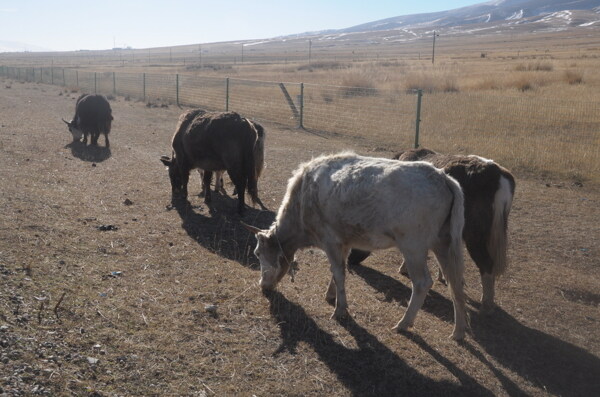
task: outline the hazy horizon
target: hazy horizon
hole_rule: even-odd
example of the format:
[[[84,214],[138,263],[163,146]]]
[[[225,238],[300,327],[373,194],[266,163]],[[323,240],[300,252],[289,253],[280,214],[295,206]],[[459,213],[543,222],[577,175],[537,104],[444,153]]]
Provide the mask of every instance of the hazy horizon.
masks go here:
[[[217,2],[178,0],[169,2],[155,1],[123,1],[107,0],[102,3],[91,3],[69,0],[58,0],[51,3],[38,0],[0,0],[0,51],[55,51],[102,50],[118,47],[144,48],[173,46],[189,44],[261,39],[332,29],[340,29],[388,18],[399,16],[448,10],[484,2],[475,0],[430,0],[409,5],[390,0],[369,2],[367,8],[362,1],[351,0],[347,1],[335,0],[325,2],[313,0],[285,3],[272,0],[252,2],[237,0]]]

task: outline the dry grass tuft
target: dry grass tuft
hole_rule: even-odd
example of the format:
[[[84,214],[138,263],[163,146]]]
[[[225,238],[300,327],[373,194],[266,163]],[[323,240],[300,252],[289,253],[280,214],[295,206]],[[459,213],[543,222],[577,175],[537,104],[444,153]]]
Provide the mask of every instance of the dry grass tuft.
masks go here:
[[[583,73],[582,73],[578,71],[570,70],[566,70],[563,75],[564,81],[571,85],[582,84],[583,82]]]
[[[520,63],[515,66],[515,70],[518,71],[544,71],[549,72],[554,70],[554,68],[553,64],[546,62],[535,62],[537,63],[532,63],[526,64]]]
[[[405,87],[406,91],[410,91],[420,89],[428,93],[441,92],[458,92],[459,90],[456,77],[450,73],[446,72],[419,72],[417,73],[410,73],[406,76],[405,83]]]
[[[377,91],[374,76],[366,70],[352,70],[344,73],[341,82],[343,96],[369,96],[376,95]]]
[[[302,71],[326,70],[344,69],[350,67],[350,65],[345,63],[341,63],[336,61],[322,61],[318,62],[313,62],[309,64],[300,65],[295,70]]]

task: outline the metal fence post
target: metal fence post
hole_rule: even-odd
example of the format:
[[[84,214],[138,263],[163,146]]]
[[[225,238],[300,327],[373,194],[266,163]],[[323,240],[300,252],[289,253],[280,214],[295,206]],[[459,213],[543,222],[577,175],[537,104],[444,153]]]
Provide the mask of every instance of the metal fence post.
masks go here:
[[[54,80],[53,67],[51,67],[51,85],[54,85]]]
[[[415,140],[414,147],[415,149],[419,147],[419,133],[420,125],[421,117],[420,119],[421,112],[422,90],[418,88],[417,93],[417,102],[416,117],[416,121]]]
[[[75,73],[76,71],[76,87],[79,88],[79,83],[78,72],[76,69]]]
[[[62,68],[62,72],[63,86],[66,86],[65,74],[65,70],[66,69]]]
[[[178,107],[180,105],[179,100],[179,74],[176,74],[176,103]]]
[[[229,78],[226,78],[226,93],[225,110],[226,112],[229,111]]]
[[[113,95],[116,95],[116,74],[113,70]]]
[[[143,100],[145,103],[146,99],[146,73],[143,73],[142,77],[143,87]]]
[[[96,95],[97,91],[97,72],[94,72],[94,92]]]
[[[304,111],[304,84],[300,83],[300,98],[299,108],[300,106],[299,113],[299,128],[304,129],[303,121]]]

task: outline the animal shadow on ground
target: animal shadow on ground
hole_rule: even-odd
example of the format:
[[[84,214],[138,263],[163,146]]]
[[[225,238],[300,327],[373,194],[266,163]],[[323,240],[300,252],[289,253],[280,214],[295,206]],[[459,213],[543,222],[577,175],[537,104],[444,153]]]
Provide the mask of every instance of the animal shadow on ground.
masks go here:
[[[308,316],[302,307],[290,301],[278,291],[264,292],[270,304],[270,311],[280,329],[281,344],[273,354],[276,356],[285,351],[293,355],[297,353],[297,347],[300,342],[306,343],[318,354],[319,358],[348,390],[355,396],[391,396],[395,395],[412,396],[440,395],[473,396],[493,396],[492,392],[478,383],[475,379],[447,360],[443,364],[460,380],[460,386],[447,381],[437,381],[426,376],[415,370],[399,356],[351,318],[340,323],[354,338],[359,348],[348,348],[337,341],[335,337],[320,328],[315,321]],[[420,345],[426,347],[427,352],[440,354],[421,340]]]
[[[71,152],[73,156],[80,159],[84,161],[93,162],[101,162],[106,160],[111,157],[111,152],[110,147],[106,147],[97,145],[87,145],[80,141],[76,141],[70,143],[65,146],[65,148],[70,148]]]
[[[242,218],[237,213],[237,197],[232,197],[212,191],[212,200],[211,204],[193,205],[186,199],[173,198],[171,208],[175,208],[182,221],[182,227],[198,244],[221,256],[252,268],[258,268],[259,264],[258,260],[253,253],[256,243],[255,237],[241,225],[240,220],[263,229],[269,228],[275,218],[275,212],[262,210],[251,207],[247,207]],[[208,213],[202,213],[206,207]]]
[[[369,285],[377,291],[384,295],[383,301],[388,302],[398,302],[407,306],[411,296],[412,288],[404,284],[398,280],[372,268],[362,265],[356,265],[351,268],[352,272],[360,277]],[[423,304],[422,309],[445,321],[453,324],[454,320],[453,304],[451,300],[432,289],[430,289]],[[403,314],[398,312],[398,321]]]
[[[576,396],[600,395],[600,358],[574,345],[540,331],[527,327],[499,307],[491,315],[479,315],[472,312],[470,322],[473,339],[495,360],[551,395]],[[409,301],[411,289],[395,279],[369,267],[361,265],[352,268],[354,272],[376,290],[385,295],[385,301]],[[468,342],[464,342],[463,347],[485,365],[500,381],[508,395],[515,396],[527,394],[505,375],[478,350]],[[430,289],[422,309],[448,322],[453,322],[452,301]],[[416,334],[407,333],[408,338],[414,342],[452,372],[451,363],[428,346]]]
[[[600,358],[581,348],[540,331],[526,326],[500,308],[496,309],[490,316],[474,316],[471,320],[471,326],[474,337],[487,353],[500,363],[551,395],[572,396],[600,396]],[[481,359],[487,366],[491,365],[487,360]],[[507,389],[510,395],[516,395],[520,393],[512,393]],[[559,317],[555,317],[555,321],[561,321]]]

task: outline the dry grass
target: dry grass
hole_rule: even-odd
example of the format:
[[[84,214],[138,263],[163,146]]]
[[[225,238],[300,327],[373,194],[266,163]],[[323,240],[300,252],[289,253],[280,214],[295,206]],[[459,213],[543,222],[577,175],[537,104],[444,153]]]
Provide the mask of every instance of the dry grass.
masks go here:
[[[554,67],[552,63],[546,62],[537,62],[535,63],[530,63],[526,64],[520,63],[515,66],[515,70],[518,71],[547,71],[549,72],[554,70]]]
[[[491,318],[478,315],[479,273],[470,261],[465,265],[472,333],[462,345],[448,339],[452,326],[452,309],[446,287],[437,282],[429,293],[412,332],[400,335],[390,330],[402,314],[410,295],[410,281],[396,273],[401,258],[393,251],[379,252],[346,278],[352,321],[341,324],[329,319],[333,309],[322,298],[330,275],[325,255],[313,249],[298,254],[300,269],[293,284],[286,276],[275,294],[260,294],[256,259],[249,254],[255,242],[237,222],[234,198],[217,195],[210,209],[198,197],[190,196],[188,205],[171,205],[168,176],[158,157],[169,152],[169,143],[180,108],[152,108],[118,97],[111,104],[115,118],[110,149],[66,145],[71,139],[59,116],[70,115],[77,94],[56,96],[56,87],[27,83],[0,90],[1,135],[3,193],[0,198],[0,331],[3,393],[61,395],[399,395],[597,395],[596,370],[600,365],[598,240],[595,235],[600,215],[600,192],[593,186],[516,171],[517,189],[510,222],[510,269],[499,285],[497,300],[501,308]],[[272,211],[249,209],[244,221],[263,227],[269,225],[284,193],[286,181],[297,164],[319,154],[351,148],[361,153],[389,157],[399,146],[375,149],[370,142],[285,128],[263,121],[267,131],[267,165],[259,187],[262,199]],[[190,193],[199,192],[199,178],[192,177]],[[115,225],[117,230],[99,231],[101,225]]]
[[[582,84],[583,82],[583,73],[578,71],[572,70],[566,70],[564,73],[564,78],[567,83],[571,85],[578,84]]]

